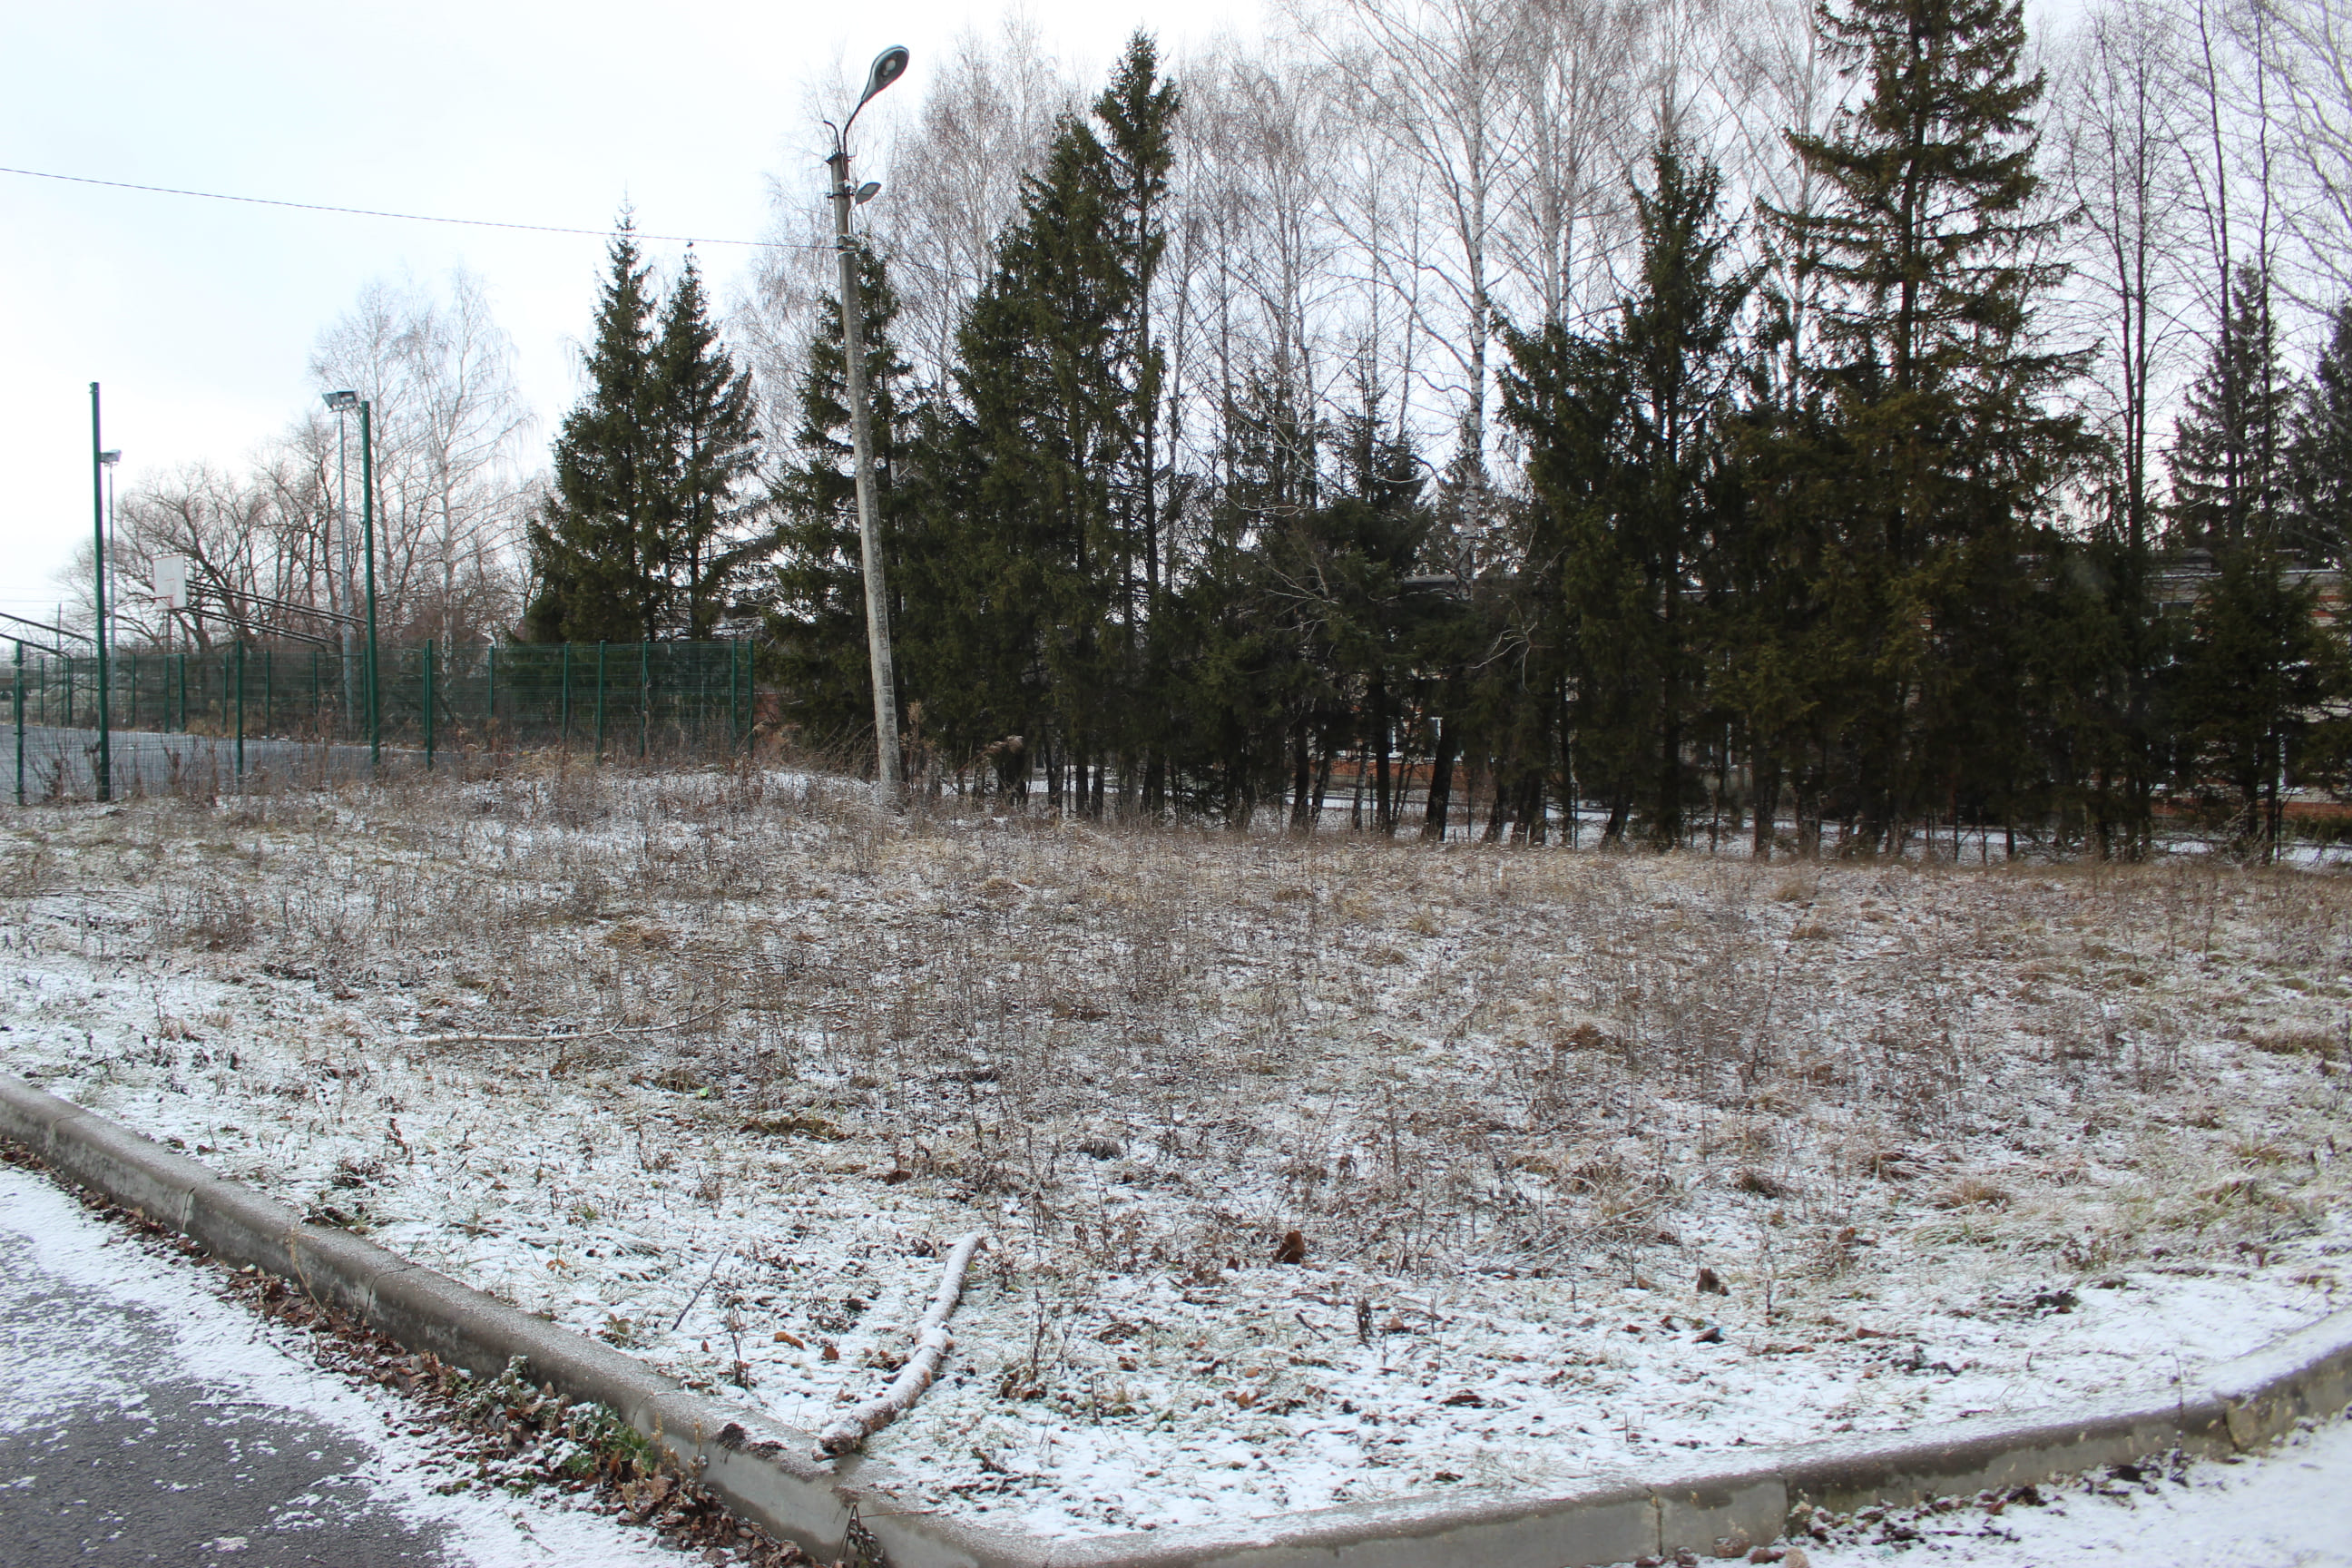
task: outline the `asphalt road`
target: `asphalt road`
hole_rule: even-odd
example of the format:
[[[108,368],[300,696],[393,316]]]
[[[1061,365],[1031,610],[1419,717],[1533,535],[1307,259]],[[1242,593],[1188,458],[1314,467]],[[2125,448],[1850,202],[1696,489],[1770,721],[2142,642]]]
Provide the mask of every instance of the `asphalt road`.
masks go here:
[[[215,1293],[205,1270],[90,1216],[37,1174],[0,1166],[0,1566],[207,1564],[480,1567],[510,1563],[676,1563],[645,1534],[552,1500],[471,1492],[443,1498],[433,1488],[447,1479],[398,1400],[354,1386],[311,1363],[290,1336]]]

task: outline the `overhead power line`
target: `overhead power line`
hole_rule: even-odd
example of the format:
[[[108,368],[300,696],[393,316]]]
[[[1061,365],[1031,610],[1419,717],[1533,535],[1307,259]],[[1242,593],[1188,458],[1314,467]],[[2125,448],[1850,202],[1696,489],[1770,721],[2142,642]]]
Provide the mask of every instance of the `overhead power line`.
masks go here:
[[[606,237],[609,230],[415,214],[168,187],[1,166],[0,174],[151,194],[159,194],[297,210],[407,221],[569,236]],[[677,235],[639,234],[636,237],[646,240],[756,247],[773,244],[787,248],[830,249],[828,245]]]

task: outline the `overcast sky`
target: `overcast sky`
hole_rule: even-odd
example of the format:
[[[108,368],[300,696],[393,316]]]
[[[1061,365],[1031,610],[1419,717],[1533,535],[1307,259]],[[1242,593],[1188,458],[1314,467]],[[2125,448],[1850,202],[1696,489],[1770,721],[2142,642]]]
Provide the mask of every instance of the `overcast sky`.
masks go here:
[[[769,179],[816,181],[821,150],[801,128],[805,85],[830,68],[860,79],[873,53],[893,42],[911,47],[911,72],[877,107],[912,106],[946,43],[967,27],[994,33],[1003,9],[984,0],[860,0],[856,5],[677,0],[659,6],[596,0],[403,0],[392,5],[132,3],[0,4],[0,166],[293,201],[603,230],[625,200],[647,232],[749,240],[767,231]],[[0,173],[0,609],[43,617],[60,596],[55,575],[90,531],[88,383],[103,383],[106,445],[123,449],[122,484],[200,458],[234,467],[295,417],[314,395],[305,370],[315,336],[375,277],[436,282],[460,263],[484,279],[545,440],[573,396],[577,346],[587,334],[604,251],[601,239],[389,221],[121,191]],[[1058,58],[1098,78],[1137,25],[1153,28],[1171,53],[1220,29],[1255,31],[1255,0],[1033,0],[1025,8]],[[705,243],[697,251],[722,301],[749,261],[745,247]],[[667,265],[680,246],[648,247]]]

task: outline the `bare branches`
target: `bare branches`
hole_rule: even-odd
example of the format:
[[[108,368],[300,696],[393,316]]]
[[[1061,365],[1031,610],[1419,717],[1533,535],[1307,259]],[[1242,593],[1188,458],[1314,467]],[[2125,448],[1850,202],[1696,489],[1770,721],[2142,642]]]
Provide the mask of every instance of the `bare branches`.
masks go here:
[[[2238,20],[2241,44],[2252,49],[2266,94],[2265,110],[2280,131],[2278,159],[2293,195],[2283,206],[2283,224],[2298,243],[2299,254],[2287,277],[2301,303],[2323,311],[2352,293],[2352,5],[2345,0],[2256,0]]]
[[[480,280],[461,268],[452,275],[446,300],[410,284],[372,283],[352,309],[322,333],[311,359],[311,374],[321,390],[352,388],[373,402],[378,486],[379,605],[387,635],[426,635],[472,641],[503,626],[519,607],[512,562],[523,490],[515,451],[532,423],[512,379],[510,343],[492,318]],[[331,481],[334,432],[323,419],[300,441],[320,461],[320,482]]]
[[[857,1448],[866,1438],[907,1412],[936,1377],[940,1365],[953,1342],[945,1327],[959,1300],[966,1270],[974,1253],[987,1244],[982,1234],[968,1233],[956,1243],[942,1271],[941,1283],[919,1328],[913,1351],[887,1391],[845,1412],[818,1436],[816,1458],[835,1458]]]

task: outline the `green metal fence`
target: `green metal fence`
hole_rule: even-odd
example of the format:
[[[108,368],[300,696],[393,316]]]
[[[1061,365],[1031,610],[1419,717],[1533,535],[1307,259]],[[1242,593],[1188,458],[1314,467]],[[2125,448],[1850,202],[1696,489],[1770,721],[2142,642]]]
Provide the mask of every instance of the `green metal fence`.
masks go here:
[[[563,748],[604,758],[730,751],[746,743],[755,718],[751,644],[739,641],[448,647],[433,645],[382,650],[376,702],[381,743],[426,755],[515,748]],[[299,645],[255,643],[185,652],[115,652],[109,694],[112,729],[241,738],[362,742],[371,741],[365,652]],[[96,726],[98,659],[34,652],[19,643],[5,671],[11,705],[25,726],[68,730]]]

